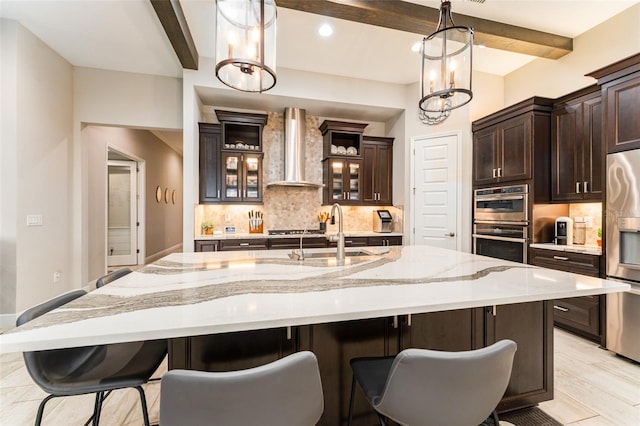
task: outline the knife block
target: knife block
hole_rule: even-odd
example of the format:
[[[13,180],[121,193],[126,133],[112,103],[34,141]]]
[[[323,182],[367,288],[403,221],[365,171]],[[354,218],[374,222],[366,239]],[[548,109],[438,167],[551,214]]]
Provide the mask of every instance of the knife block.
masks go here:
[[[263,221],[261,220],[250,220],[249,225],[249,233],[263,233]]]

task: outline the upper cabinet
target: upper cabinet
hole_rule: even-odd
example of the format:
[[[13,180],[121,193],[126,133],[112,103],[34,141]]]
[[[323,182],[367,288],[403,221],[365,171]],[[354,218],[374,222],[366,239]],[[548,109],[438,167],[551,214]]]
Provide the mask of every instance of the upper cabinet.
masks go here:
[[[199,202],[203,204],[219,202],[221,200],[220,175],[221,143],[221,127],[217,124],[199,123]]]
[[[323,204],[330,204],[337,203],[348,205],[363,205],[363,194],[362,190],[363,178],[362,143],[363,137],[362,133],[367,124],[325,120],[319,128],[323,136],[323,180],[324,184],[323,197]]]
[[[473,186],[489,186],[506,182],[535,180],[540,191],[539,195],[544,194],[545,188],[548,196],[550,139],[550,118],[553,100],[545,98],[534,97],[478,120],[472,123],[473,135]],[[537,196],[541,200],[545,197]]]
[[[603,129],[602,124],[603,115],[600,91],[598,85],[594,85],[560,98],[556,101],[552,115],[552,191],[551,196],[553,201],[601,201],[603,192],[603,166],[604,150],[602,138]]]
[[[200,123],[200,203],[204,204],[221,202],[228,203],[238,202],[262,204],[262,167],[263,154],[262,149],[262,132],[268,116],[264,114],[243,113],[215,110],[221,125]]]
[[[587,75],[597,79],[602,88],[602,94],[604,114],[604,136],[607,153],[611,153],[640,148],[640,53],[593,72]]]
[[[362,187],[364,204],[369,205],[392,205],[392,173],[393,151],[393,138],[379,137],[363,136],[362,145],[363,171]]]

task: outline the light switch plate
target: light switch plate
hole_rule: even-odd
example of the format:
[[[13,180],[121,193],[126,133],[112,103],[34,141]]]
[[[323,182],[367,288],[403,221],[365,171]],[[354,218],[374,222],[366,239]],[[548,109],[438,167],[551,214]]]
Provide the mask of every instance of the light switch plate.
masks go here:
[[[43,216],[38,214],[39,215],[27,215],[27,217],[26,222],[27,226],[42,226],[43,224]]]

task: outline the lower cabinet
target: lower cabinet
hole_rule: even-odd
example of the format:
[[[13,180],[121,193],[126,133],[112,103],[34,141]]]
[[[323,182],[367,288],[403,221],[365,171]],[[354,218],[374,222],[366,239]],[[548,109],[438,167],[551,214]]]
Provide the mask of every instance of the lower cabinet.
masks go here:
[[[606,314],[606,295],[597,295],[555,300],[553,305],[554,319],[555,325],[605,346]],[[530,256],[531,264],[538,266],[595,277],[602,276],[601,256],[587,254],[535,248],[531,248]]]
[[[294,249],[299,248],[300,244],[300,237],[292,237],[290,238],[258,238],[236,239],[210,240],[196,240],[194,246],[196,252],[224,251],[235,250]],[[403,236],[387,236],[382,235],[369,237],[362,236],[345,238],[345,247],[387,246],[395,246],[402,245],[403,240]],[[326,237],[322,236],[320,237],[307,237],[303,238],[303,248],[319,248],[336,247],[336,243],[327,241]]]
[[[536,404],[553,398],[553,339],[551,302],[544,301],[483,308],[476,308],[310,325],[295,327],[171,339],[169,347],[169,369],[182,368],[209,371],[222,371],[242,369],[265,364],[299,350],[309,350],[315,353],[318,359],[324,394],[324,412],[319,425],[343,425],[347,422],[352,375],[349,362],[352,358],[372,356],[394,356],[405,348],[416,348],[455,351],[468,350],[483,347],[505,338],[513,339],[518,345],[510,381],[506,393],[498,407],[499,412]],[[357,389],[353,424],[377,424],[377,418],[361,391]]]
[[[269,240],[269,249],[273,250],[276,249],[296,249],[300,248],[300,238],[273,238]],[[302,239],[302,244],[303,248],[327,248],[327,241],[326,237],[322,236],[323,237],[306,237]]]
[[[208,335],[169,339],[169,369],[187,369],[205,371],[227,371],[251,368],[271,362],[293,353],[297,350],[297,328],[288,327],[272,329]]]
[[[542,301],[489,307],[485,311],[484,347],[502,339],[510,339],[516,342],[518,346],[514,359],[511,378],[506,391],[498,407],[498,411],[506,411],[525,406],[533,405],[553,398],[553,315],[550,301]]]
[[[394,327],[394,319],[386,317],[362,320],[332,323],[318,324],[300,327],[300,349],[314,352],[318,360],[324,396],[324,412],[318,425],[336,426],[347,423],[352,376],[349,362],[351,358],[373,356],[392,356],[396,354],[398,349],[398,329]],[[358,391],[356,395],[355,408],[353,418],[355,424],[377,424],[377,417],[371,409],[362,392]]]

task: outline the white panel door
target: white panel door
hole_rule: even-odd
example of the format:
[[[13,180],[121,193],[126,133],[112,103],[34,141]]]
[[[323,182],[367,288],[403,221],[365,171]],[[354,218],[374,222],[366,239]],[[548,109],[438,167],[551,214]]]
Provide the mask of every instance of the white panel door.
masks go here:
[[[121,161],[109,160],[108,164],[107,237],[107,266],[137,265],[137,186],[136,161]]]
[[[414,234],[413,243],[417,245],[430,245],[450,249],[457,249],[458,243],[457,231],[458,185],[458,135],[448,135],[416,139],[414,146],[413,169],[414,194],[413,199],[413,230]]]

